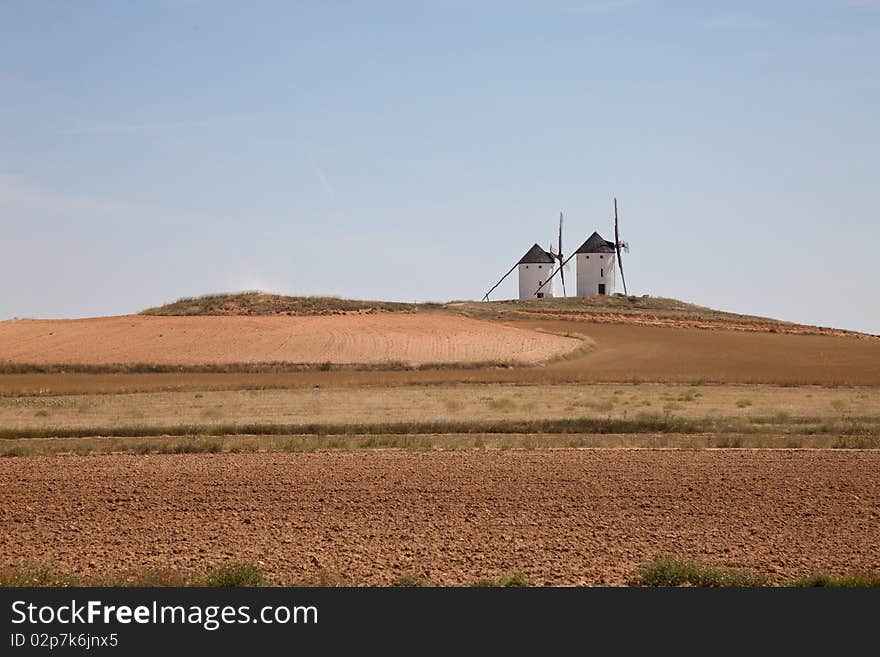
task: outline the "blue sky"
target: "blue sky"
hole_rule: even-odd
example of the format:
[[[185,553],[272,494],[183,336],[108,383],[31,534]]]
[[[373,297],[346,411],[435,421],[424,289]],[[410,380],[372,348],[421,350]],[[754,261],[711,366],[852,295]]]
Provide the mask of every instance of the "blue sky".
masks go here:
[[[728,310],[880,333],[880,166],[880,1],[681,2],[653,0],[440,0],[433,2],[234,2],[187,0],[51,2],[0,0],[0,318],[124,314],[186,295],[257,288],[286,293],[408,300],[478,299],[536,240],[546,246],[564,209],[569,252],[596,229],[611,238],[611,197],[619,197],[623,237],[632,245],[624,264],[631,293],[669,296]],[[495,293],[498,298],[516,295],[513,276]]]

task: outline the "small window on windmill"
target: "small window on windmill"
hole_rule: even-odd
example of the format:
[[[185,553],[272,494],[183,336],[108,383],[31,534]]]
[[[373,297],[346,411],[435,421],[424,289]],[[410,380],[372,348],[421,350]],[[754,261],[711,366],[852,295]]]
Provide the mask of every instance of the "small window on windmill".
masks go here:
[[[541,269],[542,269],[542,265],[538,265],[538,268]]]
[[[605,257],[602,255],[600,255],[600,259],[602,259]]]
[[[603,277],[604,277],[604,269],[600,268],[600,276]]]
[[[589,255],[587,255],[586,254],[585,259],[589,259]]]

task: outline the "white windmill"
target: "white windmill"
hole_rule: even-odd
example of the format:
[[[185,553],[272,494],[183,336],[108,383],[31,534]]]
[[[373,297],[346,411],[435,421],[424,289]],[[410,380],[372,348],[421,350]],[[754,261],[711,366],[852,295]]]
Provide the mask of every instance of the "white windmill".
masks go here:
[[[624,294],[628,295],[622,263],[622,251],[629,252],[629,243],[620,240],[617,200],[615,196],[614,201],[614,226],[615,242],[607,241],[595,231],[576,252],[560,262],[560,267],[551,276],[563,271],[565,266],[571,258],[577,256],[577,296],[585,296],[613,294],[615,286],[615,254],[624,290]]]
[[[554,283],[553,278],[559,272],[563,288],[563,296],[567,295],[565,291],[564,271],[568,266],[562,266],[554,272],[557,261],[563,265],[562,244],[562,226],[563,216],[560,211],[560,217],[558,239],[558,251],[554,251],[552,242],[547,252],[536,243],[531,247],[517,263],[513,265],[489,291],[484,295],[483,300],[488,300],[490,295],[515,269],[519,268],[519,299],[542,298],[550,298],[554,296]]]

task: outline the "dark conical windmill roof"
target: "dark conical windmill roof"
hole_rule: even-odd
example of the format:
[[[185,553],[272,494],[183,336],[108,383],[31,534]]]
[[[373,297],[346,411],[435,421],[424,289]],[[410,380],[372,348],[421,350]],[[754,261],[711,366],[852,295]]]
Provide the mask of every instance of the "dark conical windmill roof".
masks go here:
[[[543,249],[537,244],[537,243],[526,252],[526,254],[519,260],[518,264],[545,263],[554,263],[555,261],[552,256]]]
[[[583,253],[587,254],[596,253],[613,253],[615,250],[615,246],[614,242],[607,241],[598,234],[598,232],[594,232],[575,252],[579,254]]]

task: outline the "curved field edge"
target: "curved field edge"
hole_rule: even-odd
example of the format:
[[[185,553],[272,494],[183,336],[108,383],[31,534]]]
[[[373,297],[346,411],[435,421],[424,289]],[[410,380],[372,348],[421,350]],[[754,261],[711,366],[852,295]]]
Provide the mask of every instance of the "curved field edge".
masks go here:
[[[303,371],[327,369],[370,369],[437,368],[474,369],[503,366],[541,364],[582,347],[585,338],[563,337],[553,332],[486,322],[443,312],[430,317],[412,313],[348,317],[162,317],[124,316],[75,320],[23,320],[0,323],[0,371],[8,373],[76,371],[95,372],[198,372]]]
[[[437,362],[414,364],[397,361],[373,363],[297,362],[276,361],[193,364],[137,363],[114,363],[100,364],[78,363],[60,363],[44,364],[34,363],[0,362],[0,375],[17,374],[155,374],[169,373],[212,374],[284,373],[341,371],[362,372],[456,370],[500,369],[536,367],[572,356],[564,354],[541,362],[522,362],[514,359],[461,362]],[[576,347],[573,352],[578,352],[582,348]]]

